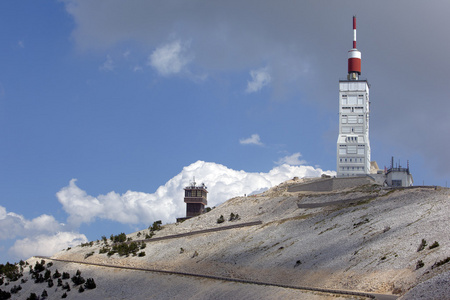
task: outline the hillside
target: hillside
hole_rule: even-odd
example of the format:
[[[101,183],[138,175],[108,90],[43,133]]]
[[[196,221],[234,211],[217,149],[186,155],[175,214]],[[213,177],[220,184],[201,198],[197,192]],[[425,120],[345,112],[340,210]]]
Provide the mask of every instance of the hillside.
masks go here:
[[[210,275],[292,285],[403,295],[400,299],[415,299],[424,293],[430,299],[446,299],[450,293],[449,287],[450,263],[443,263],[450,256],[449,229],[450,210],[449,189],[421,187],[409,189],[385,189],[375,186],[364,186],[331,192],[288,192],[289,187],[300,182],[288,181],[259,195],[232,198],[208,213],[181,223],[164,225],[139,252],[145,252],[145,256],[126,256],[99,254],[104,245],[103,241],[58,252],[53,258],[111,265],[144,268]],[[228,282],[190,277],[59,262],[55,261],[52,270],[67,271],[73,276],[78,268],[85,278],[93,277],[98,287],[83,293],[73,290],[69,293],[69,299],[97,298],[108,299],[224,299],[237,298],[260,299],[290,298],[303,299],[329,299],[325,294],[274,287]],[[151,240],[161,237],[248,222],[263,221],[259,225],[156,241]],[[41,287],[28,280],[17,295],[27,296],[38,286],[35,293],[40,295],[45,285]],[[146,229],[126,236],[134,241],[141,240],[150,232]],[[62,290],[47,289],[50,297],[60,298]],[[231,213],[240,215],[238,220],[228,221]],[[417,251],[423,240],[427,241],[424,250]],[[221,214],[225,217],[225,223],[216,223]],[[32,258],[27,261],[33,265],[39,258]],[[429,249],[434,242],[438,242],[439,246]],[[423,266],[417,269],[419,260],[423,262]],[[443,265],[435,266],[441,260]]]

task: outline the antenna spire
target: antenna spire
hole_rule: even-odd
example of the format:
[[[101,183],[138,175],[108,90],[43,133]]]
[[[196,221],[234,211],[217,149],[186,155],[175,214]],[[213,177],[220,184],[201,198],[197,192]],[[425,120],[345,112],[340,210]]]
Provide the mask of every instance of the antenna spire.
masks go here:
[[[348,79],[351,80],[358,80],[359,76],[361,73],[361,53],[360,51],[356,49],[356,16],[353,16],[353,47],[352,49],[348,51]]]

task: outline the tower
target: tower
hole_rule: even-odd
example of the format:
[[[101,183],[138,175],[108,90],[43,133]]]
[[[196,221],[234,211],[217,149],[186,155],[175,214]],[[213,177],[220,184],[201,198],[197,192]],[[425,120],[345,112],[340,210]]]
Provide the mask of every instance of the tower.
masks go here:
[[[356,47],[356,17],[353,15],[353,48],[348,51],[348,71],[347,80],[339,80],[339,133],[337,143],[337,176],[340,177],[364,175],[370,173],[370,154],[369,131],[369,115],[370,111],[369,92],[369,84],[367,80],[360,79],[361,71],[361,53]]]
[[[207,205],[207,188],[203,182],[200,186],[196,186],[195,177],[190,186],[184,188],[185,192],[184,202],[187,204],[186,211],[186,218],[193,217],[202,214],[205,210],[205,205]]]

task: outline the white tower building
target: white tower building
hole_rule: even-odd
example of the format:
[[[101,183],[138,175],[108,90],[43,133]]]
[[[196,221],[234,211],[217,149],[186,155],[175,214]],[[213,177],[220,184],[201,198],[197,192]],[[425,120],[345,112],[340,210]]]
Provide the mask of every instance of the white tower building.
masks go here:
[[[358,79],[361,74],[361,52],[356,49],[356,18],[354,15],[353,20],[353,48],[348,51],[348,71],[347,80],[339,80],[339,134],[337,142],[337,177],[356,176],[369,174],[370,170],[370,154],[369,131],[369,114],[370,110],[369,93],[369,84],[367,80]]]

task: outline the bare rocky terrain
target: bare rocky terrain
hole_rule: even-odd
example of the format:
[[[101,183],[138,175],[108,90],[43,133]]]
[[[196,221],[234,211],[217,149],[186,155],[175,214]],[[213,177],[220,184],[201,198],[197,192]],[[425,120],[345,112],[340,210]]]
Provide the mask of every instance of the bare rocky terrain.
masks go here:
[[[233,198],[207,213],[180,223],[167,224],[155,234],[154,238],[254,221],[263,221],[259,225],[156,241],[147,242],[144,250],[145,256],[126,256],[98,254],[105,244],[102,240],[56,253],[52,258],[92,263],[182,272],[300,286],[357,291],[396,295],[403,299],[450,299],[450,262],[445,263],[450,255],[449,227],[450,213],[450,190],[445,188],[422,187],[399,189],[387,189],[368,185],[331,192],[288,192],[288,187],[302,182],[291,180],[258,195]],[[68,299],[303,299],[361,299],[355,296],[332,295],[271,286],[256,285],[142,271],[118,269],[55,261],[51,269],[68,272],[73,276],[78,269],[85,278],[94,278],[98,288],[80,293],[74,288],[68,293]],[[24,299],[33,291],[39,296],[45,287],[50,299],[59,299],[64,292],[59,288],[46,288],[46,284],[35,284],[29,279],[19,293],[13,295],[13,299]],[[134,241],[143,240],[149,229],[126,235]],[[228,221],[231,213],[240,215],[238,220]],[[42,258],[32,258],[27,261],[32,265]],[[222,214],[226,221],[218,225],[217,220]],[[427,244],[419,251],[423,239]],[[23,277],[29,276],[26,270]]]

